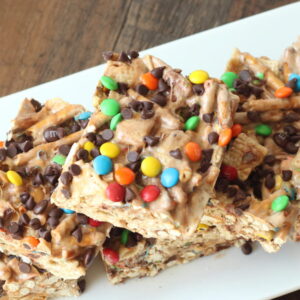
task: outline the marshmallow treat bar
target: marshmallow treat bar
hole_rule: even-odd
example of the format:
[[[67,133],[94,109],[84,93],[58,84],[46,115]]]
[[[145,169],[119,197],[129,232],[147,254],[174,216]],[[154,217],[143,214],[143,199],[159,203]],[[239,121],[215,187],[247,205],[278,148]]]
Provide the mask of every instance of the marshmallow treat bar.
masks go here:
[[[66,296],[79,296],[85,289],[85,279],[71,280],[64,280],[55,276],[48,272],[29,264],[14,256],[7,256],[1,252],[0,257],[0,276],[1,292],[0,299],[23,299],[21,300],[29,299],[33,300],[44,299],[42,300]]]
[[[106,69],[98,85],[94,98],[94,104],[96,111],[91,118],[82,138],[74,144],[63,168],[63,176],[70,176],[69,168],[73,164],[80,166],[82,172],[71,181],[60,182],[52,197],[52,201],[57,205],[85,214],[94,219],[108,222],[141,234],[146,238],[175,239],[183,235],[192,235],[196,230],[217,178],[226,146],[230,139],[233,116],[238,104],[238,97],[229,92],[225,85],[214,79],[210,79],[207,73],[201,70],[194,72],[187,78],[182,75],[180,70],[172,68],[156,57],[150,56],[139,58],[135,52],[130,58],[124,53],[119,54],[109,53]],[[212,142],[219,136],[219,143]]]
[[[0,250],[6,254],[24,257],[39,267],[62,279],[77,279],[85,275],[86,269],[91,263],[105,239],[106,226],[94,222],[83,214],[78,214],[50,203],[51,194],[58,182],[65,159],[73,143],[79,139],[90,115],[82,106],[69,104],[59,99],[53,99],[48,101],[43,105],[32,99],[25,99],[23,102],[6,141],[0,151]],[[75,177],[82,172],[80,167],[74,164],[69,170]],[[63,176],[60,180],[67,180]]]
[[[278,251],[292,232],[294,222],[299,213],[295,181],[298,176],[297,165],[297,159],[300,139],[299,124],[300,119],[298,101],[299,95],[297,87],[298,81],[284,75],[280,62],[272,61],[266,58],[255,58],[251,55],[236,50],[228,64],[227,71],[221,78],[237,94],[241,97],[241,103],[235,117],[236,124],[232,128],[236,136],[228,146],[218,180],[216,184],[217,198],[211,200],[212,205],[207,214],[206,224],[225,225],[233,231],[233,233],[246,239],[258,240],[268,252]],[[295,70],[293,65],[289,64],[289,68]]]
[[[101,252],[106,269],[108,278],[114,284],[122,282],[127,279],[137,277],[154,276],[160,271],[175,265],[188,262],[196,258],[212,254],[227,248],[238,242],[237,240],[233,240],[221,236],[216,227],[209,227],[204,224],[200,224],[197,232],[193,236],[183,240],[179,239],[175,240],[161,240],[153,238],[143,238],[140,234],[131,232],[123,228],[113,227],[110,232],[110,236],[106,241]]]

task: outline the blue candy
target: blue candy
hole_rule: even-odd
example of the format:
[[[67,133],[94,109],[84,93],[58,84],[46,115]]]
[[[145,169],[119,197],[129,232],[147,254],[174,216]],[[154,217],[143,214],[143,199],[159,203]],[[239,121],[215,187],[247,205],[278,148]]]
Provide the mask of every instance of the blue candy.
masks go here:
[[[174,186],[178,183],[179,179],[179,171],[175,168],[168,168],[164,170],[161,175],[161,183],[164,187],[169,188],[173,187]]]
[[[108,157],[104,155],[98,155],[93,161],[93,166],[95,170],[95,172],[99,175],[105,175],[111,172],[112,170],[113,165],[111,159]]]
[[[75,212],[75,211],[68,209],[66,209],[62,208],[63,212],[66,214],[74,214]]]
[[[291,80],[295,78],[296,79],[297,79],[295,90],[295,92],[300,92],[300,75],[295,73],[293,73],[289,75],[289,80]]]
[[[74,117],[74,118],[76,121],[79,120],[86,120],[90,118],[92,114],[92,113],[87,111],[85,112],[84,112]]]

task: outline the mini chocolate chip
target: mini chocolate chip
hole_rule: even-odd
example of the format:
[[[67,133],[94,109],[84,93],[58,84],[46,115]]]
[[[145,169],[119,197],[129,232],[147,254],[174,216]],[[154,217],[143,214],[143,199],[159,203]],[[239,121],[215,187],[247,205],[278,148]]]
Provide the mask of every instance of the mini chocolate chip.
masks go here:
[[[218,142],[219,136],[216,132],[212,132],[208,134],[208,141],[210,145],[214,144]]]
[[[282,178],[284,181],[288,181],[291,180],[293,173],[291,170],[282,170]]]
[[[80,125],[76,122],[74,123],[73,124],[70,129],[70,133],[73,133],[79,131],[81,129]]]
[[[288,125],[284,127],[284,131],[290,136],[295,135],[297,133],[297,129],[293,126],[292,125]]]
[[[68,156],[69,153],[71,148],[70,145],[64,144],[65,145],[61,145],[58,149],[58,152],[63,155],[66,156]]]
[[[229,180],[225,179],[227,178],[219,177],[217,180],[215,187],[215,188],[217,192],[221,192],[223,193],[227,192],[228,187],[229,183]]]
[[[167,100],[166,96],[162,95],[164,94],[157,93],[159,94],[155,94],[150,100],[155,103],[162,107],[163,107],[167,104]]]
[[[132,189],[128,187],[126,187],[125,194],[125,200],[126,204],[127,202],[131,202],[136,196]]]
[[[213,121],[214,113],[205,113],[207,114],[203,114],[202,117],[203,121],[207,123],[211,123]]]
[[[50,231],[44,228],[40,228],[38,232],[39,236],[39,237],[44,239],[48,242],[51,242],[52,238],[51,233]]]
[[[37,230],[41,227],[41,223],[39,219],[38,218],[34,218],[30,220],[29,224],[33,229]]]
[[[274,188],[275,184],[275,179],[273,175],[272,174],[268,174],[265,179],[265,186],[269,189],[270,189]]]
[[[207,161],[201,161],[201,163],[200,168],[196,171],[202,173],[208,172],[207,171],[211,165],[211,163]]]
[[[118,60],[122,62],[130,62],[130,60],[127,54],[125,53],[127,52],[122,51],[119,56]]]
[[[286,116],[285,114],[284,121],[292,123],[293,122],[295,122],[300,120],[300,118],[299,114],[294,112],[292,112],[288,113]]]
[[[25,206],[27,210],[31,210],[35,207],[36,203],[32,197],[31,197],[26,201]]]
[[[158,79],[162,78],[164,69],[165,69],[165,66],[161,66],[163,67],[158,67],[151,70],[153,71],[149,72],[156,78]]]
[[[35,206],[33,210],[35,214],[42,214],[46,209],[48,205],[49,201],[47,200],[43,200],[41,201],[37,204]]]
[[[21,150],[23,152],[27,152],[31,149],[33,148],[33,144],[32,142],[27,140],[28,141],[26,141],[22,143],[18,144],[18,146]]]
[[[194,93],[196,93],[197,95],[201,95],[200,96],[204,94],[205,91],[204,86],[203,84],[195,84],[197,85],[193,85],[193,88],[192,86]]]
[[[53,208],[49,211],[48,216],[52,217],[59,218],[63,215],[63,211],[59,208],[55,207]]]
[[[127,90],[129,89],[128,84],[122,82],[118,82],[118,88],[117,90],[120,94],[127,95]]]
[[[168,85],[163,79],[159,79],[158,83],[158,87],[157,92],[161,93],[166,92],[169,90],[169,86]]]
[[[252,245],[250,241],[246,241],[241,247],[242,252],[246,255],[248,255],[252,253]]]
[[[130,52],[128,53],[132,60],[133,59],[140,57],[139,56],[139,52],[138,52],[134,50],[130,50],[132,51],[128,51]]]
[[[78,284],[78,286],[80,293],[83,293],[85,291],[86,287],[86,280],[84,279],[80,279],[77,284]]]
[[[203,149],[202,152],[202,161],[206,161],[209,162],[211,161],[214,150],[212,148],[210,149]]]
[[[90,156],[91,154],[92,158],[94,158],[100,155],[99,149],[97,147],[93,148],[90,152]]]
[[[139,112],[143,110],[143,106],[142,102],[134,100],[129,103],[129,107],[133,109],[135,112]]]
[[[6,149],[4,148],[0,148],[0,161],[4,161],[6,159],[7,155]]]
[[[284,147],[287,143],[288,141],[288,137],[285,133],[281,132],[282,133],[276,133],[273,135],[273,139],[276,144],[280,147]]]
[[[29,193],[28,192],[24,192],[20,194],[20,201],[24,204],[25,204],[27,200],[31,197]]]
[[[76,216],[78,223],[82,224],[83,225],[89,224],[88,223],[88,217],[85,215],[80,213],[79,212]]]
[[[23,273],[30,273],[31,269],[31,266],[29,264],[22,262],[19,264],[19,270]]]
[[[11,144],[7,147],[7,156],[9,156],[11,158],[15,157],[18,153],[18,150],[15,144],[13,143]]]
[[[28,225],[30,221],[30,220],[29,216],[25,213],[24,213],[20,216],[19,220],[19,224],[22,225]]]
[[[121,110],[121,114],[124,120],[131,119],[133,117],[133,113],[131,109],[129,108],[124,108]]]
[[[110,231],[109,233],[109,237],[112,238],[120,237],[121,236],[124,229],[119,227],[113,226]]]
[[[159,137],[149,136],[145,136],[143,139],[147,146],[154,146],[158,144],[160,139]]]
[[[80,227],[78,227],[70,234],[74,237],[75,237],[79,244],[81,242],[83,234],[82,235],[82,231]]]
[[[235,195],[235,201],[242,201],[246,199],[247,197],[246,193],[242,190],[240,189],[238,189]]]
[[[109,140],[113,139],[114,135],[113,131],[109,129],[105,129],[101,134],[101,135],[105,142],[106,141],[111,141]]]
[[[251,95],[252,91],[252,87],[246,82],[241,80],[242,79],[235,79],[234,82],[233,86],[236,90],[236,94],[237,93],[246,97],[247,98]]]
[[[171,156],[176,159],[182,159],[182,154],[180,150],[181,149],[176,148],[178,149],[172,150],[169,152],[170,156]]]
[[[55,228],[59,223],[59,219],[55,217],[51,217],[47,219],[47,223],[51,228]]]
[[[113,56],[113,52],[111,51],[104,51],[102,55],[105,61],[111,60]]]
[[[300,135],[294,135],[289,137],[289,141],[291,142],[298,143],[296,142],[300,141]]]
[[[127,160],[130,162],[135,162],[139,160],[139,153],[135,151],[131,151],[129,152],[128,152],[127,156]]]
[[[275,164],[276,160],[275,156],[273,155],[266,155],[264,159],[264,163],[268,165],[273,166]]]
[[[254,94],[257,99],[261,98],[263,91],[263,89],[259,87],[253,86],[251,86],[251,93]]]
[[[128,239],[125,246],[126,248],[130,248],[136,246],[138,242],[136,238],[136,237],[135,233],[131,232],[129,232],[128,237]]]
[[[262,183],[260,182],[256,182],[253,186],[253,192],[254,196],[258,199],[262,199]]]
[[[86,134],[86,137],[89,141],[94,142],[95,142],[96,138],[96,134],[92,132],[90,132]]]
[[[152,110],[154,106],[155,105],[151,102],[147,101],[143,101],[141,102],[143,106],[143,110]]]
[[[294,78],[290,80],[284,85],[287,87],[289,87],[294,90],[296,89],[297,82],[297,78]]]
[[[88,151],[84,149],[79,149],[77,153],[77,155],[76,155],[78,160],[83,160],[84,162],[88,162],[89,158],[88,160],[89,155]]]
[[[126,165],[126,166],[135,172],[137,172],[140,168],[141,162],[139,161],[135,161],[137,162],[132,162]]]
[[[67,171],[62,173],[60,178],[61,182],[65,185],[68,185],[72,182],[73,178],[72,174],[69,172]]]
[[[34,99],[31,99],[30,101],[35,110],[35,112],[39,112],[42,108],[42,104],[38,101]]]
[[[106,141],[102,138],[102,136],[97,134],[96,137],[95,144],[98,148],[99,147]]]
[[[200,105],[196,103],[192,105],[189,110],[190,110],[191,117],[192,116],[198,116],[200,112]]]
[[[227,194],[229,198],[235,197],[237,193],[237,191],[238,191],[236,187],[229,187],[227,191]]]
[[[246,164],[248,164],[256,160],[256,158],[257,158],[255,154],[254,154],[250,151],[249,151],[245,153],[242,158],[242,162]]]
[[[252,77],[251,73],[247,70],[241,70],[238,75],[240,77],[238,78],[245,82],[249,82],[248,83],[252,81]]]
[[[247,113],[247,117],[250,121],[255,122],[259,122],[260,120],[260,116],[259,112],[255,111],[248,111]]]
[[[77,176],[81,174],[81,168],[80,166],[76,164],[71,164],[73,165],[69,166],[69,170],[70,172],[73,176]]]
[[[89,120],[87,119],[85,120],[78,120],[78,122],[81,128],[84,129],[87,127]]]
[[[141,115],[142,119],[151,119],[154,115],[155,114],[154,111],[150,110],[143,110],[142,114]]]
[[[296,154],[298,151],[299,146],[298,148],[293,142],[289,142],[285,145],[284,149],[287,153],[292,154]]]
[[[46,129],[43,133],[44,138],[46,142],[53,142],[59,139],[58,132],[58,128],[55,126],[50,126],[50,127]],[[60,134],[62,133],[61,131]]]
[[[33,177],[32,184],[35,186],[39,186],[44,184],[44,178],[42,174],[41,173],[37,173],[34,178]]]
[[[13,234],[15,234],[19,233],[22,229],[21,225],[19,225],[19,224],[15,222],[11,222],[8,227],[8,231]]]
[[[95,252],[94,248],[91,248],[87,250],[83,258],[83,263],[85,267],[89,267],[91,264],[93,260],[95,253]]]
[[[146,96],[148,94],[149,90],[144,84],[137,84],[135,88],[136,92],[143,96]]]
[[[70,199],[71,197],[71,193],[69,189],[65,187],[66,188],[63,188],[62,187],[61,192],[65,197],[66,199]]]

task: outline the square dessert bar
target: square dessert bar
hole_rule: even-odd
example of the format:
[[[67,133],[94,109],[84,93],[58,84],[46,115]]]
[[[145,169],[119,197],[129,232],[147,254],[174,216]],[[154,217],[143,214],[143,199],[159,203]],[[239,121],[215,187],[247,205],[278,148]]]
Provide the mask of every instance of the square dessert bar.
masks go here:
[[[141,234],[146,238],[175,239],[184,235],[193,235],[203,214],[203,210],[211,196],[219,171],[226,147],[230,140],[234,114],[238,104],[238,97],[229,92],[225,85],[217,80],[211,79],[205,71],[199,70],[190,74],[189,78],[182,75],[180,70],[172,68],[157,58],[150,56],[139,58],[136,53],[130,58],[123,53],[119,55],[111,53],[104,74],[101,78],[94,99],[96,111],[92,116],[81,139],[73,145],[63,169],[63,175],[68,176],[70,166],[75,163],[82,169],[81,174],[73,178],[72,182],[60,182],[51,199],[55,204],[87,215],[96,220],[105,221]]]
[[[64,162],[72,144],[79,139],[90,115],[82,106],[69,104],[59,99],[48,100],[43,106],[35,100],[24,99],[18,114],[14,121],[7,140],[0,150],[0,247],[1,251],[7,255],[15,255],[21,257],[25,257],[37,266],[63,279],[76,279],[85,275],[86,269],[91,263],[105,239],[106,224],[95,223],[83,214],[77,214],[70,210],[59,208],[49,202],[51,195],[58,182]],[[80,167],[74,164],[70,168],[71,176],[76,177],[81,171]],[[73,179],[62,176],[61,181]]]

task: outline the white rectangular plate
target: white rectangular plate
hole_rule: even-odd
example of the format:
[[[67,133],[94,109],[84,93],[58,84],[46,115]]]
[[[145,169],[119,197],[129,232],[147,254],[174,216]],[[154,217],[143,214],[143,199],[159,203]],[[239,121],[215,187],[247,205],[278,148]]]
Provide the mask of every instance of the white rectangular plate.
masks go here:
[[[250,256],[244,256],[239,249],[231,249],[210,257],[202,258],[188,264],[172,268],[153,278],[148,278],[131,280],[124,284],[113,286],[106,279],[102,266],[97,261],[93,266],[88,275],[88,289],[81,297],[82,300],[95,299],[125,300],[140,299],[168,299],[177,300],[182,299],[227,300],[255,300],[272,298],[296,290],[300,288],[300,244],[289,243],[283,247],[281,251],[275,254],[267,254],[260,248],[256,249]],[[174,67],[181,68],[185,74],[196,69],[206,69],[213,77],[220,77],[233,48],[237,47],[258,56],[264,55],[277,59],[281,54],[283,49],[292,43],[300,33],[299,25],[300,3],[290,5],[251,17],[150,49],[143,52],[158,56]],[[0,132],[2,139],[9,128],[9,122],[14,116],[21,100],[25,97],[30,97],[43,101],[55,97],[61,97],[70,102],[83,104],[92,109],[91,102],[91,96],[103,69],[102,65],[87,70],[4,97],[0,98],[1,125]]]

